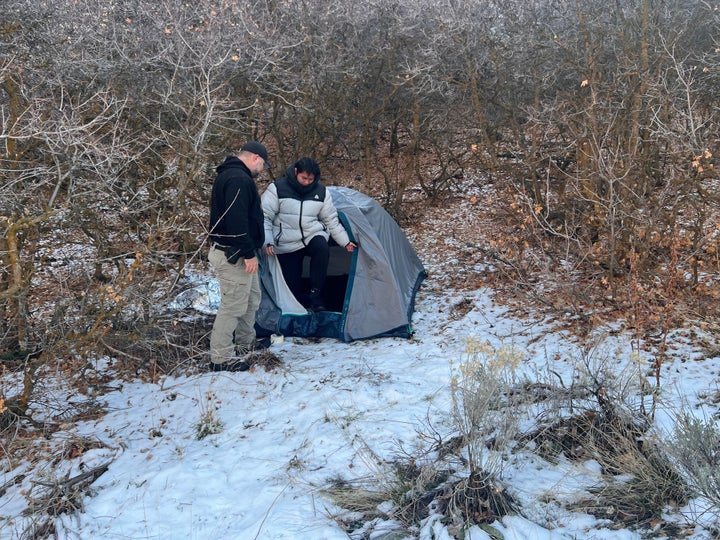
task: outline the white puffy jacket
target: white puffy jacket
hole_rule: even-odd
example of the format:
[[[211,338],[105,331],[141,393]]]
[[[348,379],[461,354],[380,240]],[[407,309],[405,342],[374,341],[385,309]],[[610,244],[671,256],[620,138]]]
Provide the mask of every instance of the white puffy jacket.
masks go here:
[[[321,235],[327,239],[331,236],[339,246],[345,246],[350,241],[347,232],[340,222],[330,194],[318,180],[305,193],[298,193],[286,176],[270,185],[263,194],[261,199],[265,228],[265,245],[273,245],[277,254],[290,253],[303,248],[314,236]]]

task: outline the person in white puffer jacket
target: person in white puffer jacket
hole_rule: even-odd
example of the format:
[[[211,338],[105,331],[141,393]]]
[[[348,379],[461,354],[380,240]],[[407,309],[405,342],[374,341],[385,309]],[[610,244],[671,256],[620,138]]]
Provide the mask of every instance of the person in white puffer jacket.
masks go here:
[[[329,259],[329,248],[328,241],[331,236],[336,243],[351,253],[357,246],[350,239],[339,219],[330,194],[321,182],[319,165],[312,158],[304,157],[288,168],[284,177],[272,183],[263,194],[261,199],[265,228],[265,251],[268,256],[277,256],[287,285],[298,300],[303,301],[314,311],[323,311],[322,288],[326,278]],[[302,289],[302,278],[303,260],[305,256],[310,257],[310,292],[306,295]]]

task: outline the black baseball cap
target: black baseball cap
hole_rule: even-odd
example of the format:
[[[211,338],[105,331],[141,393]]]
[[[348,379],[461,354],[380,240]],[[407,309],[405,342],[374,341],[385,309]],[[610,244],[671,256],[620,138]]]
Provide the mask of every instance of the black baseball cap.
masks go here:
[[[265,162],[266,166],[270,168],[270,164],[268,158],[268,153],[266,147],[262,144],[256,141],[251,141],[246,143],[242,146],[241,151],[245,151],[259,155]]]

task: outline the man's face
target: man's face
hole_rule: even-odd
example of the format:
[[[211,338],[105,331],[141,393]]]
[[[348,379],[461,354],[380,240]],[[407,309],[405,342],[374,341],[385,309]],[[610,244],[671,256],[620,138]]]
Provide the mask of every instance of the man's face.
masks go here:
[[[299,174],[295,168],[296,177],[300,185],[304,186],[308,186],[313,183],[315,178],[314,174],[307,172],[300,172]]]
[[[258,177],[262,171],[266,168],[266,164],[263,158],[257,154],[253,154],[253,164],[251,168],[251,173],[254,178]]]

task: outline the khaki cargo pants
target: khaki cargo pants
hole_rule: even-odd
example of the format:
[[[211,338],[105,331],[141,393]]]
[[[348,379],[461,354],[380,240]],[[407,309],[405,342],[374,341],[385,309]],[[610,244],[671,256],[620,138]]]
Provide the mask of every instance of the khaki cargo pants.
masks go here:
[[[251,347],[254,343],[256,338],[254,326],[256,313],[260,303],[261,294],[259,278],[259,273],[248,274],[245,269],[244,259],[240,258],[236,264],[229,263],[224,252],[211,244],[208,259],[215,270],[219,282],[221,297],[220,303],[211,333],[210,344],[211,362],[220,363],[230,360],[233,356],[236,348]]]

